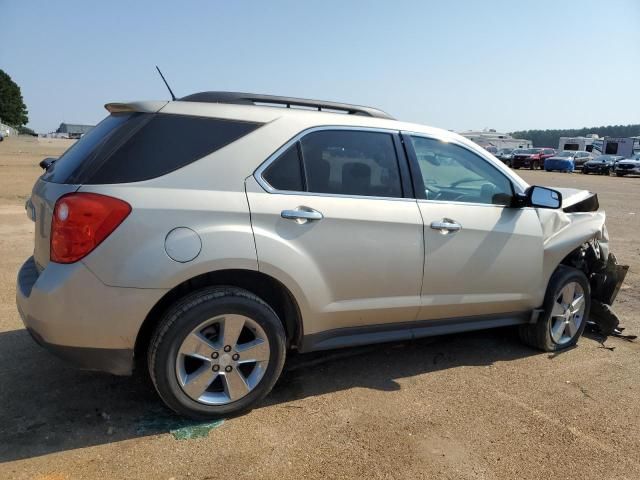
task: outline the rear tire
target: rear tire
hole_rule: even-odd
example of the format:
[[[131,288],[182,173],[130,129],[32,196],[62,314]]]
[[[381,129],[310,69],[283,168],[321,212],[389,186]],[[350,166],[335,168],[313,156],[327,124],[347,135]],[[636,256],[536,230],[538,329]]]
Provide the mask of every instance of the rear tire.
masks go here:
[[[590,287],[586,276],[582,271],[562,265],[554,273],[549,282],[543,306],[543,312],[536,323],[521,325],[519,331],[521,340],[528,345],[547,352],[553,352],[563,350],[575,345],[582,334],[586,325],[590,309]]]
[[[286,354],[286,336],[283,324],[270,306],[248,291],[233,287],[210,287],[189,294],[169,308],[157,326],[148,348],[148,363],[150,376],[159,395],[170,408],[179,414],[196,419],[211,419],[234,415],[251,409],[271,391],[282,371]]]

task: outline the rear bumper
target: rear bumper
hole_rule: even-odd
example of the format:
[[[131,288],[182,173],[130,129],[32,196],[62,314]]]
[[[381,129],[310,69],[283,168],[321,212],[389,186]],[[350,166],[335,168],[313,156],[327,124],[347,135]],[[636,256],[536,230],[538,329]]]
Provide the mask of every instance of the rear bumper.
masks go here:
[[[36,343],[59,358],[80,369],[101,371],[118,375],[131,375],[133,368],[133,349],[107,349],[83,347],[75,347],[52,344],[47,342],[41,337],[39,333],[27,326],[27,330]]]
[[[150,310],[164,294],[166,290],[109,287],[104,284],[80,262],[67,265],[51,263],[39,273],[32,257],[23,264],[18,274],[16,300],[18,310],[25,326],[37,342],[51,352],[83,369],[98,370],[121,375],[131,374],[135,341],[141,325]]]

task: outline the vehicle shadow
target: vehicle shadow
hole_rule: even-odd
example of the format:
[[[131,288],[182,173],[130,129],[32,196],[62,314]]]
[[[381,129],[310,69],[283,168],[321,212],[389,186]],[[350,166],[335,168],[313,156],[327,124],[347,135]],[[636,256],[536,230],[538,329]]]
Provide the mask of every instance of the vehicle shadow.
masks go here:
[[[0,333],[0,463],[162,433],[195,423],[175,416],[161,403],[147,377],[141,372],[131,377],[117,377],[106,374],[74,370],[36,345],[24,329]],[[264,408],[313,396],[356,387],[362,387],[391,392],[401,389],[396,380],[421,374],[462,366],[487,365],[540,353],[519,343],[515,330],[507,328],[387,344],[307,354],[292,354],[288,360],[281,378],[273,391],[258,408]]]

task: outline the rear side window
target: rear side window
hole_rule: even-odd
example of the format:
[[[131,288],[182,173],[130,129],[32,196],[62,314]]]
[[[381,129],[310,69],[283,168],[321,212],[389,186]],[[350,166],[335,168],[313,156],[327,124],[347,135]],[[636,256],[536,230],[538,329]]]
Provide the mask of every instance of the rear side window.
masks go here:
[[[114,115],[108,117],[80,140],[60,158],[44,176],[44,180],[60,183],[89,184],[106,184],[136,182],[158,177],[185,166],[233,142],[262,125],[256,123],[181,115],[135,113]]]
[[[392,135],[387,133],[344,130],[328,130],[311,133],[302,138],[300,142],[307,183],[308,192],[361,196],[402,197],[402,191],[398,161]]]

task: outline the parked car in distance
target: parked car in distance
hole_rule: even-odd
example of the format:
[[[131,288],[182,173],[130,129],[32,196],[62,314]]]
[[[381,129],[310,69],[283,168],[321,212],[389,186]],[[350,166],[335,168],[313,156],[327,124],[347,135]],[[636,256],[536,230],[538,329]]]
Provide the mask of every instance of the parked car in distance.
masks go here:
[[[175,100],[106,104],[109,115],[58,159],[46,159],[25,208],[34,225],[35,248],[18,273],[16,299],[18,312],[35,342],[82,368],[130,376],[135,366],[146,370],[162,400],[177,413],[200,419],[232,416],[258,405],[277,382],[289,352],[309,352],[488,328],[517,326],[524,343],[552,353],[575,346],[589,318],[591,299],[611,305],[627,271],[610,254],[604,219],[595,194],[582,190],[531,186],[480,146],[450,131],[398,121],[378,109],[331,102],[232,92],[201,92]]]
[[[495,156],[504,163],[509,166],[511,166],[511,160],[513,156],[513,152],[517,150],[510,148],[503,148],[499,150],[498,150]]]
[[[583,164],[582,169],[582,174],[594,173],[599,174],[608,175],[613,168],[616,162],[625,159],[621,156],[609,155],[601,155],[589,160]]]
[[[543,150],[541,156],[544,162],[547,158],[550,158],[556,154],[556,149],[548,147],[542,147]]]
[[[613,170],[616,176],[623,176],[631,174],[636,175],[640,175],[640,154],[635,154],[632,158],[620,160],[616,162]]]
[[[498,151],[497,147],[496,147],[492,145],[489,145],[484,147],[487,151],[495,155]]]
[[[581,170],[586,162],[594,158],[595,156],[593,153],[585,151],[576,151],[574,158],[574,169]]]
[[[574,160],[577,153],[576,151],[564,151],[558,153],[551,157],[546,159],[544,167],[545,171],[550,171],[573,172],[575,167]]]
[[[551,157],[555,154],[555,150],[550,148],[532,148],[520,150],[513,155],[511,162],[511,167],[515,169],[524,168],[528,168],[532,170],[540,169],[544,168],[544,163],[547,158]]]

